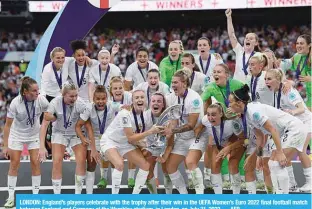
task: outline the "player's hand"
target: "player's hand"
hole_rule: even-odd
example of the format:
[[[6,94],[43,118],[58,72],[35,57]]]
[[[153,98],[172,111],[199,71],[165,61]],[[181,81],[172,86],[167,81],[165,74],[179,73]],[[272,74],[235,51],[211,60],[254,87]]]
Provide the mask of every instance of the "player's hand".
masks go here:
[[[232,13],[231,9],[227,9],[225,12],[225,14],[227,18],[231,17]]]
[[[114,44],[112,48],[112,54],[114,55],[118,53],[119,51],[120,45],[118,44]]]
[[[48,156],[48,153],[45,147],[41,147],[39,150],[38,157],[38,161],[42,163],[43,162],[45,161],[47,156]]]
[[[9,159],[9,156],[8,147],[3,147],[2,151],[4,155],[5,158],[8,159]]]
[[[97,164],[101,164],[101,156],[99,152],[95,149],[91,149],[91,163],[94,159],[95,160]]]

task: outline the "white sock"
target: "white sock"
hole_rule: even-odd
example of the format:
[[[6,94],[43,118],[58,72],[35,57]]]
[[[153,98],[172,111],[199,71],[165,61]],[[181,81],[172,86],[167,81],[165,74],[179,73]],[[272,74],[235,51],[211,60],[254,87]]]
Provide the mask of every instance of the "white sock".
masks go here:
[[[204,194],[204,190],[203,177],[202,173],[200,169],[200,168],[197,167],[195,170],[191,171],[191,175],[194,187],[195,187],[196,194]]]
[[[241,178],[240,173],[236,173],[238,174],[231,174],[231,182],[233,194],[240,194],[241,182]]]
[[[222,180],[225,181],[230,181],[230,177],[229,174],[223,174],[222,176]]]
[[[112,176],[112,194],[118,194],[120,189],[121,180],[123,172],[124,171],[120,171],[116,169],[113,169]]]
[[[52,179],[52,183],[54,194],[61,194],[61,191],[62,179]]]
[[[311,177],[312,173],[311,175],[312,171],[311,167],[308,168],[303,168],[303,173],[306,179],[306,183],[310,183],[311,185]]]
[[[221,173],[217,174],[211,174],[211,181],[213,188],[215,194],[221,194],[223,193],[222,182],[222,178]]]
[[[86,176],[86,181],[85,179],[86,187],[86,194],[93,194],[93,189],[95,178],[95,172],[91,172],[87,171]]]
[[[186,171],[187,177],[190,182],[192,179],[191,171],[188,169],[184,170]]]
[[[278,161],[274,161],[270,160],[269,161],[268,163],[271,175],[271,179],[272,181],[273,187],[276,193],[280,193],[287,194],[289,193],[289,178],[288,173],[286,168],[283,168],[280,166]],[[281,191],[279,189],[280,187]]]
[[[251,181],[253,182],[246,182],[246,188],[248,192],[248,194],[256,194],[256,181]]]
[[[82,188],[84,184],[84,181],[86,176],[83,176],[75,175],[75,194],[81,194]]]
[[[157,194],[156,180],[154,176],[152,179],[147,179],[146,182],[147,187],[151,195],[152,194]]]
[[[178,169],[175,173],[169,174],[171,180],[174,186],[176,187],[180,194],[188,194],[188,191],[187,191],[183,176],[181,174],[179,170]]]
[[[264,177],[263,172],[262,170],[256,170],[256,177],[258,182],[263,182],[264,181]]]
[[[204,179],[206,180],[210,180],[211,172],[211,168],[204,167]]]
[[[156,163],[154,169],[154,177],[157,178],[158,178],[158,163]]]
[[[12,176],[8,175],[8,191],[9,195],[8,199],[15,199],[14,195],[16,186],[17,178],[17,176]]]
[[[135,173],[136,169],[128,169],[128,179],[131,178],[135,179],[133,178],[135,178]]]
[[[172,194],[173,185],[171,180],[169,174],[164,174],[164,185],[166,193],[167,194]]]
[[[147,179],[147,177],[149,173],[149,171],[144,171],[146,170],[139,169],[139,170],[136,177],[135,182],[135,186],[133,190],[132,194],[139,194]],[[133,170],[135,170],[134,168]]]
[[[289,185],[290,187],[295,186],[297,185],[294,174],[293,170],[293,166],[292,165],[287,167],[286,166],[287,173],[288,171],[289,181]]]
[[[101,178],[107,179],[108,177],[108,170],[110,169],[106,168],[100,168]]]
[[[39,176],[32,176],[32,186],[33,194],[38,194],[39,192],[41,181],[41,175],[37,175]]]

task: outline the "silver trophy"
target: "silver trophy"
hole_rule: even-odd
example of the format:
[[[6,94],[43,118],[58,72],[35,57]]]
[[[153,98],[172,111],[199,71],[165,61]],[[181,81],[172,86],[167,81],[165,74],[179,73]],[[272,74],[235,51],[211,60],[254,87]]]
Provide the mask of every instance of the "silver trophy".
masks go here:
[[[172,120],[180,119],[182,114],[182,105],[178,104],[179,105],[174,105],[167,108],[160,116],[156,124],[158,126],[167,126],[171,119]],[[156,133],[152,139],[147,141],[147,144],[148,148],[152,149],[161,153],[165,149],[166,145],[166,136],[161,135]]]

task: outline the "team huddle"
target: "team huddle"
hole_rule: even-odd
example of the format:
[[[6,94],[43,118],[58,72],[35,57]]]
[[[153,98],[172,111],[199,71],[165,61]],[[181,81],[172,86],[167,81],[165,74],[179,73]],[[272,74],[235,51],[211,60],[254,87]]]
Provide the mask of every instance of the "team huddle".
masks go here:
[[[149,51],[142,46],[136,50],[136,61],[129,66],[124,77],[118,66],[113,64],[113,57],[118,51],[118,45],[113,46],[112,52],[105,49],[98,51],[98,61],[86,56],[86,43],[82,40],[71,41],[73,56],[68,58],[64,49],[57,47],[50,52],[51,61],[43,68],[40,89],[38,83],[32,78],[25,76],[22,80],[20,95],[15,98],[10,105],[4,130],[4,154],[11,159],[8,177],[8,187],[9,197],[4,207],[10,208],[14,206],[14,194],[21,153],[25,143],[28,147],[31,165],[33,194],[39,194],[41,180],[40,163],[46,159],[48,146],[52,151],[52,183],[54,194],[60,194],[62,183],[62,164],[66,148],[70,147],[74,153],[76,165],[75,178],[75,194],[80,194],[85,183],[87,195],[93,193],[96,165],[100,164],[101,176],[98,188],[106,188],[108,181],[108,166],[112,166],[112,194],[118,194],[124,169],[125,158],[128,162],[128,186],[133,189],[133,194],[139,194],[145,184],[151,194],[157,194],[157,185],[154,173],[155,166],[160,162],[163,173],[166,194],[171,194],[174,186],[182,194],[188,194],[187,188],[195,189],[196,194],[204,194],[204,188],[212,188],[215,194],[222,194],[224,188],[232,189],[233,194],[240,194],[241,187],[245,187],[249,194],[256,194],[258,184],[262,183],[267,193],[281,193],[286,194],[297,189],[291,161],[295,156],[299,156],[306,182],[298,191],[311,193],[311,161],[307,153],[307,148],[311,138],[311,38],[308,34],[299,36],[296,43],[297,53],[289,59],[277,60],[271,50],[260,51],[257,34],[251,32],[246,35],[243,46],[237,41],[231,17],[231,10],[227,9],[226,13],[229,38],[236,56],[236,64],[233,79],[229,69],[219,54],[210,53],[211,41],[204,36],[197,41],[198,57],[184,51],[182,42],[177,40],[171,42],[168,47],[168,56],[163,59],[159,66],[149,60]],[[306,104],[294,86],[295,82],[285,79],[285,71],[290,69],[296,72],[297,81],[306,84],[307,98]],[[165,124],[159,125],[160,116],[168,109],[179,106],[179,117],[171,119]],[[184,163],[188,181],[186,184],[178,166]],[[164,148],[148,146],[161,138],[164,142]],[[199,169],[199,161],[204,156],[204,170]],[[51,136],[51,140],[47,143],[47,135]]]

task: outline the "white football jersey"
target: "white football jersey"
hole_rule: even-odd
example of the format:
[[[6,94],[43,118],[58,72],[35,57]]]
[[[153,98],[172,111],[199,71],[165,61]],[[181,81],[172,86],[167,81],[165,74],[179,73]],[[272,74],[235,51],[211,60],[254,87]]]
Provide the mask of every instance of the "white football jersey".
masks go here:
[[[281,93],[280,104],[280,109],[288,109],[292,110],[296,109],[296,105],[301,102],[304,106],[305,111],[302,113],[294,116],[301,120],[304,123],[310,123],[312,119],[312,114],[308,109],[302,98],[297,90],[293,88],[291,88],[291,90],[286,94]],[[275,101],[274,103],[276,108],[277,106],[278,93],[275,93],[275,98],[274,96]]]
[[[80,66],[76,64],[76,61],[71,63],[70,64],[68,68],[68,73],[69,77],[73,83],[74,83],[78,90],[78,96],[85,101],[89,101],[88,85],[89,79],[89,75],[90,67],[86,65],[84,66]],[[78,74],[77,76],[76,68],[77,67]],[[78,84],[78,79],[79,81],[79,85]],[[84,74],[83,76],[82,78],[82,74]],[[80,85],[80,88],[79,86]]]
[[[170,94],[166,97],[167,106],[169,107],[173,105],[180,104],[182,104],[184,107],[182,111],[183,112],[182,119],[180,119],[180,126],[181,126],[188,123],[188,118],[191,113],[199,113],[198,121],[197,124],[199,124],[204,114],[203,107],[203,102],[199,94],[193,90],[192,89],[188,89],[187,88],[188,92],[185,98],[180,98],[176,96],[174,92]],[[176,137],[179,139],[187,140],[195,137],[194,130],[192,130],[185,132],[176,134]]]
[[[247,115],[246,120],[247,118],[247,123],[251,125],[256,128],[260,129],[264,134],[271,134],[263,127],[266,121],[269,120],[277,130],[280,134],[289,127],[297,127],[297,125],[303,125],[303,123],[297,118],[281,110],[280,110],[268,105],[259,103],[249,103],[247,106]]]
[[[94,64],[90,70],[89,75],[89,82],[93,83],[96,85],[103,85],[107,88],[105,89],[109,89],[109,86],[111,78],[115,76],[122,76],[121,72],[119,67],[113,64],[109,63],[106,71],[100,70],[100,64],[95,65]]]
[[[200,60],[200,56],[194,56],[195,60],[195,62],[198,66],[201,72],[207,76],[207,79],[208,83],[213,82],[214,82],[213,74],[213,70],[216,65],[224,63],[222,59],[217,60],[214,54],[210,54],[210,63],[209,61],[209,57],[208,60],[202,60],[202,63]],[[208,65],[208,69],[207,70],[207,65]],[[206,71],[206,75],[205,73]],[[209,63],[209,66],[208,64]]]
[[[71,57],[66,57],[63,65],[61,69],[61,70],[56,71],[56,75],[55,74],[52,66],[52,62],[51,62],[44,66],[44,68],[41,75],[41,82],[40,91],[41,95],[47,95],[53,97],[61,96],[61,89],[59,86],[56,76],[63,79],[61,79],[61,83],[62,85],[67,81],[68,77],[68,66],[75,61],[75,59]]]
[[[193,72],[194,74],[194,79],[193,77],[193,73],[192,75],[190,81],[191,79],[191,86],[190,88],[195,91],[200,95],[201,95],[205,88],[210,82],[209,83],[209,78],[202,73],[200,72],[195,71]]]
[[[37,99],[33,102],[27,102],[29,112],[29,116],[23,99],[21,95],[19,95],[13,99],[10,105],[9,109],[7,113],[7,117],[13,119],[12,125],[10,129],[10,134],[15,141],[27,141],[32,140],[35,138],[39,138],[40,122],[39,124],[40,117],[42,113],[47,111],[49,103],[45,97],[40,94]]]
[[[93,128],[95,139],[97,139],[101,136],[100,132],[100,128],[99,125],[103,123],[103,119],[105,111],[106,110],[98,111],[96,110],[94,102],[93,104],[89,103],[87,106],[87,110],[80,116],[82,120],[87,121],[89,118],[90,120]],[[120,107],[121,106],[117,103],[113,102],[107,102],[106,107],[107,111],[105,121],[104,132],[113,120],[115,116],[115,113],[119,111]],[[100,124],[99,122],[100,119]]]
[[[269,105],[273,106],[274,96],[274,92],[272,91],[266,86],[265,81],[265,76],[266,72],[264,71],[263,70],[261,74],[258,78],[254,77],[253,76],[253,80],[251,75],[247,75],[247,84],[249,87],[251,94],[255,92],[255,99],[254,102],[260,102],[260,103]],[[254,92],[254,87],[255,89],[255,91]],[[256,81],[257,78],[257,83]],[[255,85],[256,82],[256,87]],[[249,95],[251,96],[253,95]]]
[[[159,84],[158,89],[153,90],[148,88],[148,82],[145,82],[138,85],[134,90],[134,91],[137,90],[141,90],[145,92],[145,97],[146,95],[147,100],[150,100],[151,97],[153,93],[157,92],[161,92],[164,96],[168,95],[170,93],[170,89],[168,85],[163,82],[159,81]],[[149,101],[147,102],[149,105]]]
[[[131,117],[131,112],[125,109],[124,109],[120,111],[110,124],[106,130],[104,134],[106,136],[101,138],[101,141],[105,139],[107,137],[108,139],[120,144],[128,144],[128,140],[125,134],[124,129],[125,128],[132,128]],[[101,142],[101,144],[105,144],[103,143]]]
[[[234,74],[233,79],[238,80],[244,83],[246,83],[247,75],[249,74],[250,74],[248,67],[248,63],[249,59],[251,56],[251,54],[246,54],[245,52],[245,60],[244,59],[244,48],[239,44],[241,43],[237,43],[235,48],[233,48],[234,53],[235,51],[236,61],[235,70]],[[246,76],[243,68],[243,61],[245,61],[245,62],[244,63],[246,67],[247,74]]]
[[[139,69],[137,61],[135,61],[127,68],[125,78],[126,81],[133,81],[133,89],[137,87],[139,84],[147,81],[147,73],[149,69],[157,69],[158,71],[158,66],[153,62],[152,61],[148,61],[148,67],[144,69]]]
[[[82,116],[87,109],[85,104],[82,99],[78,97],[76,102],[75,102],[73,106],[67,105],[65,105],[65,111],[63,108],[63,98],[62,96],[58,96],[51,101],[49,105],[48,112],[52,114],[55,114],[57,119],[53,125],[52,132],[55,133],[61,133],[65,136],[72,136],[76,135],[75,128],[75,126],[80,117]],[[64,113],[66,110],[66,118],[64,114]],[[67,129],[66,127],[67,124]]]

